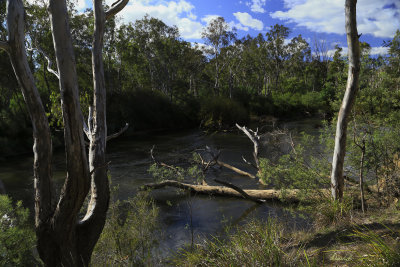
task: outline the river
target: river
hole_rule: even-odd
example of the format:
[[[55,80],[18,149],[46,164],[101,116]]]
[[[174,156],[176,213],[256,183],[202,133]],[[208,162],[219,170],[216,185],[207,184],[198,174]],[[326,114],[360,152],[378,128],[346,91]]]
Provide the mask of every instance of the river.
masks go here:
[[[119,185],[117,196],[120,200],[124,200],[135,195],[138,187],[146,183],[155,182],[148,172],[149,167],[152,163],[149,152],[152,146],[155,145],[155,153],[158,160],[172,164],[181,164],[187,160],[195,150],[203,148],[207,145],[221,150],[220,160],[250,172],[254,172],[253,168],[242,161],[242,154],[248,159],[252,159],[252,143],[244,134],[238,131],[222,133],[206,134],[199,130],[188,130],[177,132],[142,134],[110,141],[108,145],[108,160],[111,161],[110,168],[112,180],[112,186]],[[310,220],[303,214],[287,210],[278,203],[269,202],[259,205],[243,199],[203,196],[190,196],[180,193],[173,189],[162,189],[151,193],[160,209],[160,225],[164,232],[158,253],[163,257],[183,246],[191,243],[192,231],[195,243],[202,239],[222,232],[225,226],[232,226],[244,223],[252,218],[265,219],[272,217],[292,228],[309,228]],[[33,208],[33,187],[32,166],[33,160],[31,156],[19,156],[0,163],[0,179],[4,182],[7,192],[15,199],[21,199],[26,206]],[[217,178],[230,182],[243,188],[262,188],[253,180],[239,175],[227,169],[216,169],[210,171],[207,178]],[[285,128],[291,131],[295,137],[301,130],[311,134],[317,133],[316,125],[320,122],[314,119],[306,119],[301,121],[285,122],[278,125],[281,129]],[[53,163],[55,182],[60,186],[64,176],[64,153],[56,150]],[[265,141],[260,153],[264,157],[274,156]],[[264,132],[272,127],[268,126],[263,128]],[[193,225],[188,228],[191,220]],[[284,145],[281,149],[287,149]]]

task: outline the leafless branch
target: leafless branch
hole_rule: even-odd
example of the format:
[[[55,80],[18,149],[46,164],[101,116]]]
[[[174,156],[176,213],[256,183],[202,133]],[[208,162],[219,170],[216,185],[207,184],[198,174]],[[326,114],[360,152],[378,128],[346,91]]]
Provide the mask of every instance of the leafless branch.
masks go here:
[[[109,10],[105,12],[105,16],[106,20],[107,20],[114,16],[119,12],[126,6],[129,1],[130,0],[118,0],[112,4],[110,9]]]
[[[256,164],[257,169],[259,169],[259,164],[258,153],[260,136],[258,134],[258,127],[256,131],[251,130],[244,126],[242,127],[237,124],[236,123],[236,127],[242,131],[253,143],[254,147],[253,156]]]
[[[128,129],[129,125],[127,122],[123,128],[122,127],[120,131],[109,136],[107,136],[106,141],[108,141],[115,138],[119,136],[123,133]]]
[[[40,47],[36,46],[37,47],[28,47],[27,50],[32,51],[36,50],[38,52],[44,56],[47,61],[47,70],[51,73],[55,75],[59,80],[60,77],[58,72],[52,69],[52,62],[50,58]]]
[[[247,160],[246,159],[242,154],[242,158],[245,163],[253,167],[258,170],[257,166],[251,162],[250,162]]]
[[[158,162],[154,156],[154,153],[153,155],[155,146],[154,144],[150,150],[150,155],[154,163],[158,164]]]
[[[176,172],[179,176],[183,177],[184,176],[179,170],[177,167],[169,165],[163,162],[158,161],[155,157],[154,155],[154,151],[155,145],[153,145],[153,146],[150,150],[150,155],[152,159],[156,164],[161,166],[172,170]]]

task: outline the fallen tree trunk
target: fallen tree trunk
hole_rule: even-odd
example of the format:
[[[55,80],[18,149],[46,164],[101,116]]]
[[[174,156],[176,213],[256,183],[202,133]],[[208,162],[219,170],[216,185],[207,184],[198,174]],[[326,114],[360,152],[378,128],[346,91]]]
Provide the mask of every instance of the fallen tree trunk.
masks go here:
[[[199,185],[190,184],[177,181],[173,180],[167,180],[157,183],[151,183],[143,185],[139,190],[155,189],[159,189],[167,187],[173,187],[201,194],[222,196],[244,198],[244,196],[236,190],[229,187],[223,186]],[[254,199],[262,200],[277,200],[282,201],[281,195],[281,190],[268,189],[264,190],[252,189],[245,189],[244,192],[249,196]],[[299,190],[297,189],[285,190],[285,202],[298,202],[299,200],[298,196]]]

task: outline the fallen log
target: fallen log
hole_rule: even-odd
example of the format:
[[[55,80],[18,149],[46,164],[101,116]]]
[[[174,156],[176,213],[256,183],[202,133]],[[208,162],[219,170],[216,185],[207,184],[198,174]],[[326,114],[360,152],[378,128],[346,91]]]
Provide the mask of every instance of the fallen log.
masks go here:
[[[156,183],[152,183],[146,184],[140,187],[140,190],[155,189],[159,189],[167,187],[173,187],[193,192],[194,193],[210,195],[244,198],[243,194],[239,193],[238,191],[226,186],[199,185],[190,184],[177,181],[173,180],[167,180],[160,182]],[[254,199],[263,200],[275,200],[282,201],[281,196],[281,190],[268,189],[264,190],[254,189],[244,189],[243,191],[249,196]],[[298,202],[299,200],[298,196],[299,190],[297,189],[285,190],[285,202]]]

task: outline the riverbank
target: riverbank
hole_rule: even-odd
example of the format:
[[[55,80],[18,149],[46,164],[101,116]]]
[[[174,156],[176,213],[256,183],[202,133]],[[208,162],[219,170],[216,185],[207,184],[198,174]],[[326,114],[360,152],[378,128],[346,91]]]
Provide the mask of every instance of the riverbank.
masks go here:
[[[185,266],[400,266],[400,251],[399,247],[400,231],[400,215],[395,205],[384,209],[377,207],[373,207],[365,214],[357,210],[352,210],[334,223],[322,225],[314,224],[313,228],[305,231],[289,229],[282,223],[270,218],[264,221],[256,220],[234,229],[228,229],[227,238],[216,237],[179,251],[171,261],[170,265]],[[330,206],[325,206],[327,210],[332,210]]]

